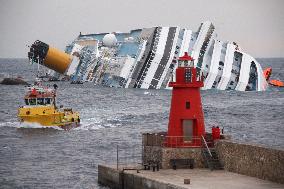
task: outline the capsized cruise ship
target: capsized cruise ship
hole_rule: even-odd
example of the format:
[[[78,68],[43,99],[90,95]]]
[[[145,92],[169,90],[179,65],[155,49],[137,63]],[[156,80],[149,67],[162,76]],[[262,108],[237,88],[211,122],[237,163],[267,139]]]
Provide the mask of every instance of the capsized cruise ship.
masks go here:
[[[256,91],[261,91],[266,90],[268,84],[263,74],[263,71],[259,63],[251,56],[243,51],[237,43],[220,41],[217,37],[214,25],[208,21],[202,23],[196,32],[185,28],[175,27],[157,27],[132,30],[128,33],[115,32],[111,33],[85,34],[81,33],[72,43],[67,46],[65,51],[70,57],[64,60],[64,66],[57,70],[55,64],[44,60],[49,53],[50,49],[47,44],[38,41],[33,44],[29,53],[30,60],[40,63],[62,74],[70,76],[71,82],[92,82],[111,87],[155,89],[169,88],[168,84],[170,80],[175,80],[175,73],[178,58],[186,52],[193,57],[195,67],[200,69],[204,76],[205,80],[203,89],[209,89],[213,88],[223,90]],[[41,52],[41,56],[38,56],[39,46],[45,47],[45,52]]]

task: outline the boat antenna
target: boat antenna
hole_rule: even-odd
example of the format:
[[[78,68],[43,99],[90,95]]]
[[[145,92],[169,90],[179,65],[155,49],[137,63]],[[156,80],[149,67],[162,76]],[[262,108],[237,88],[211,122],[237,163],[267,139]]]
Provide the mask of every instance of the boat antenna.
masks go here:
[[[58,85],[56,84],[53,85],[55,92],[54,90],[54,94],[53,98],[54,98],[53,102],[56,109],[57,109],[56,106],[56,97],[55,99],[56,95],[56,91],[58,87]]]

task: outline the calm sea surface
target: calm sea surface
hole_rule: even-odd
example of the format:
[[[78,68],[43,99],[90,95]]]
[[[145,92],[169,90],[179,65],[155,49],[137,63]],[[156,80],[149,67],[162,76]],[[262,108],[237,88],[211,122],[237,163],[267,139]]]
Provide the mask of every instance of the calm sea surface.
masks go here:
[[[103,188],[97,185],[97,165],[116,161],[116,145],[119,144],[119,154],[124,157],[121,161],[132,161],[129,157],[141,155],[141,133],[148,132],[165,131],[167,126],[171,95],[171,90],[149,90],[105,88],[88,83],[81,85],[74,85],[64,82],[58,82],[58,102],[66,107],[71,107],[81,113],[82,127],[69,131],[65,131],[57,129],[35,128],[35,125],[27,125],[28,128],[16,129],[19,125],[17,118],[17,108],[23,104],[24,86],[10,86],[0,85],[0,188]],[[202,91],[202,97],[204,109],[207,130],[213,125],[224,127],[225,133],[232,135],[234,140],[253,143],[271,147],[284,149],[284,89],[271,88],[266,92],[246,92],[210,90]],[[0,75],[9,74],[15,76],[19,75],[31,82],[34,77],[33,69],[26,59],[0,59]],[[284,59],[259,59],[263,67],[271,66],[273,70],[272,78],[284,80]]]

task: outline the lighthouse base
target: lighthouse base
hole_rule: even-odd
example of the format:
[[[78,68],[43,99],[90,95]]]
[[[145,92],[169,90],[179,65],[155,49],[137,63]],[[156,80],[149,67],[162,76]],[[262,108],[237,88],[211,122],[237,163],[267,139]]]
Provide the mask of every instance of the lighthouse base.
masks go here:
[[[144,146],[143,153],[143,162],[155,162],[159,163],[159,166],[164,169],[169,169],[173,168],[173,166],[172,161],[177,160],[182,160],[187,161],[194,160],[193,167],[196,168],[204,168],[205,163],[202,154],[201,148],[171,148],[155,146]],[[190,168],[190,166],[187,167]]]

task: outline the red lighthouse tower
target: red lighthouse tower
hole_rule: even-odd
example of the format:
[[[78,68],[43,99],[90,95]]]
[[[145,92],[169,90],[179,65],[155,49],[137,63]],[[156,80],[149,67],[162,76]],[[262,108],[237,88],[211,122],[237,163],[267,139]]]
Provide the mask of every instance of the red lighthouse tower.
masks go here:
[[[203,87],[203,76],[201,73],[200,69],[194,68],[193,63],[193,59],[186,52],[184,56],[179,58],[178,68],[176,70],[176,82],[170,82],[168,86],[173,87],[172,94],[171,107],[170,111],[168,128],[167,139],[167,146],[178,147],[201,147],[201,136],[205,134],[204,119],[202,106],[200,92],[200,88]]]

